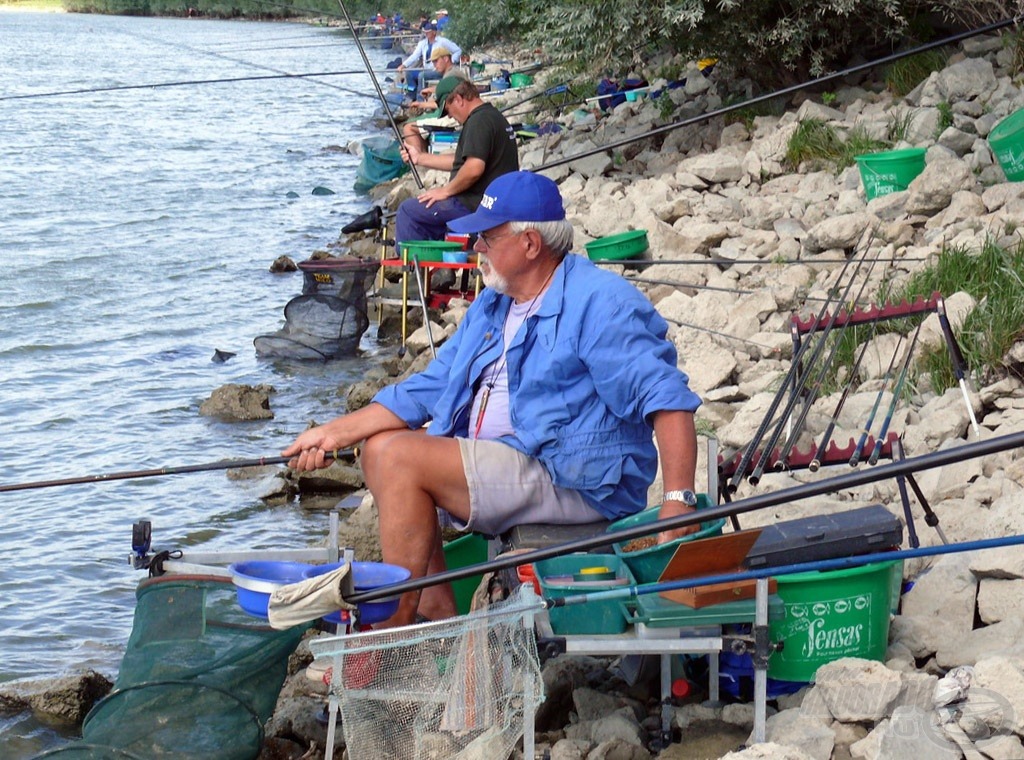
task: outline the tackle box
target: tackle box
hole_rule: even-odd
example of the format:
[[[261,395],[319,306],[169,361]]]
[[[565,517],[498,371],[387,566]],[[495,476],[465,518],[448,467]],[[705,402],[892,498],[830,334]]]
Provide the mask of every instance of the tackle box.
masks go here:
[[[745,564],[750,570],[878,552],[900,547],[903,539],[903,526],[901,520],[880,504],[869,506],[829,515],[815,515],[765,526],[747,556]]]

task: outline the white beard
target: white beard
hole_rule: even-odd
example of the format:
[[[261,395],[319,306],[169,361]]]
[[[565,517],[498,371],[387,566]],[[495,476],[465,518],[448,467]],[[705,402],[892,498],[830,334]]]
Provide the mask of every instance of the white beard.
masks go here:
[[[482,279],[485,285],[500,294],[507,294],[509,286],[508,281],[503,277],[494,271],[486,255],[478,253],[478,265],[480,268]]]

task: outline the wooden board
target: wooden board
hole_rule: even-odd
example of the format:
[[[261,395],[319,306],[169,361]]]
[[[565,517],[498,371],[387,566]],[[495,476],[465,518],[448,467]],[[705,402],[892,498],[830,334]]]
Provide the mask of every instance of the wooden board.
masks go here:
[[[732,532],[721,536],[681,543],[659,578],[659,582],[688,579],[711,575],[719,575],[743,571],[743,561],[761,533],[760,529]],[[660,597],[694,608],[702,608],[710,605],[754,598],[756,590],[756,580],[741,581],[711,584],[684,589],[660,592]],[[773,579],[769,583],[769,592],[775,592],[775,583]]]

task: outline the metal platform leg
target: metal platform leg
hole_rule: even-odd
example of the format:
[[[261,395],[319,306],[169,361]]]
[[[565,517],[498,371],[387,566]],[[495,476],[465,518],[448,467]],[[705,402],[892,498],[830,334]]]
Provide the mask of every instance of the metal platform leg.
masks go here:
[[[325,753],[325,760],[333,760],[333,755],[337,722],[337,718],[340,713],[340,703],[337,697],[332,695],[329,699],[328,705],[329,715],[329,721],[327,733]]]
[[[753,654],[754,674],[754,716],[753,739],[754,744],[765,742],[765,735],[767,688],[767,654],[765,650],[767,643],[768,609],[768,596],[769,582],[767,578],[759,578],[756,582],[755,630],[755,650]]]

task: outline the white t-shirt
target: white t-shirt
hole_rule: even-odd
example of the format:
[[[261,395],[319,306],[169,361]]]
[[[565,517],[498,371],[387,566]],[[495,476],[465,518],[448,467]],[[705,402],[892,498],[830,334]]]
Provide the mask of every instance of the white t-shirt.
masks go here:
[[[542,299],[535,298],[530,302],[519,304],[513,302],[504,324],[503,331],[504,350],[499,358],[485,368],[475,395],[471,410],[471,437],[482,439],[495,439],[505,435],[513,435],[514,431],[510,417],[508,377],[506,355],[508,346],[527,318],[539,308]],[[486,396],[486,402],[481,420],[481,406]]]

